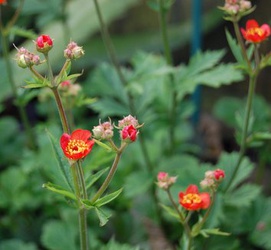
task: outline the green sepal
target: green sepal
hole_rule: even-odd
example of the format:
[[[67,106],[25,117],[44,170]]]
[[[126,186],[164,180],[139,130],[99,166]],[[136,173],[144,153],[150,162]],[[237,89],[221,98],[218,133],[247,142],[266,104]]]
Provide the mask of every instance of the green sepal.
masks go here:
[[[21,87],[24,88],[28,88],[26,89],[35,88],[40,88],[44,87],[51,86],[50,81],[49,83],[48,79],[44,78],[45,79],[40,79],[34,76],[33,78],[35,79],[32,81],[26,81],[27,85]]]
[[[160,204],[161,207],[170,215],[175,218],[180,219],[180,217],[176,211],[170,207],[163,204]]]
[[[108,171],[109,167],[105,168],[101,170],[94,174],[92,174],[86,178],[86,184],[87,182],[86,188],[87,190],[101,177],[104,173]]]
[[[60,194],[73,200],[76,200],[76,196],[72,193],[66,190],[60,186],[58,185],[56,185],[52,183],[48,182],[48,183],[42,185],[42,187],[47,189],[53,192]]]
[[[106,144],[101,142],[101,141],[94,139],[95,143],[96,143],[103,148],[108,152],[112,152],[112,148]]]
[[[71,62],[70,60],[66,60],[65,64],[64,64],[62,69],[61,70],[59,74],[56,78],[56,84],[58,85],[62,82],[66,80],[67,80],[67,78],[71,68]]]
[[[231,234],[229,233],[220,231],[219,228],[214,228],[212,229],[204,229],[200,230],[200,234],[204,236],[206,238],[210,236],[211,235],[229,236]]]

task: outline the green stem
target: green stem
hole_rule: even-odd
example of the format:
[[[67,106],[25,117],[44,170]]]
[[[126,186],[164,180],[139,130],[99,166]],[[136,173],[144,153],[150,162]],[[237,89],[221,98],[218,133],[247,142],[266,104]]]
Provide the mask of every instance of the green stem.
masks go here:
[[[246,52],[246,48],[240,32],[240,29],[238,24],[238,20],[235,20],[234,18],[233,23],[234,29],[236,37],[238,42],[241,47],[241,50],[244,58],[247,63],[247,64],[250,70],[251,68],[251,64]]]
[[[166,16],[167,12],[165,11],[163,6],[164,0],[158,0],[159,8],[159,20],[162,38],[164,50],[165,57],[168,65],[172,66],[173,65],[173,61],[167,32],[167,23]],[[170,147],[169,152],[173,153],[175,142],[175,134],[176,118],[177,98],[177,93],[174,88],[171,87],[172,91],[171,105],[169,113],[169,118],[170,122],[169,133]],[[169,77],[171,82],[174,83],[174,78],[173,74],[170,74]]]
[[[185,233],[188,239],[189,244],[188,245],[188,250],[191,248],[192,237],[191,234],[191,230],[189,225],[188,222],[180,211],[178,207],[173,198],[169,189],[166,190],[166,191],[168,195],[169,199],[173,206],[176,211],[177,212],[180,219],[181,223],[184,227]]]
[[[93,203],[102,196],[102,195],[105,191],[109,185],[117,169],[118,164],[120,160],[122,154],[127,145],[126,143],[124,144],[123,144],[116,154],[114,161],[108,174],[106,178],[101,186],[97,192],[91,200],[92,204]]]
[[[233,173],[231,176],[227,186],[225,189],[225,192],[227,192],[235,178],[240,167],[246,150],[246,143],[248,131],[249,122],[251,111],[254,93],[255,92],[255,88],[257,76],[257,74],[254,74],[250,76],[249,85],[248,95],[247,100],[245,114],[245,118],[242,132],[240,149],[239,153],[239,157]]]
[[[53,72],[49,59],[48,53],[44,53],[44,57],[45,57],[48,70],[48,76],[51,83],[52,88],[53,87],[56,87],[56,83],[54,77]]]
[[[87,225],[86,214],[87,212],[80,200],[81,200],[81,191],[79,178],[78,171],[78,164],[73,163],[71,166],[72,173],[75,190],[75,192],[77,200],[77,204],[79,211],[79,224],[80,236],[80,240],[81,250],[88,250],[88,244]]]
[[[54,95],[57,106],[58,109],[61,122],[63,128],[63,132],[66,133],[70,134],[70,131],[66,115],[62,102],[62,101],[59,94],[57,87],[56,87],[51,88],[51,89]]]
[[[166,12],[163,7],[163,0],[158,0],[159,4],[159,18],[162,35],[162,39],[163,43],[165,56],[167,61],[168,65],[172,65],[173,62],[170,47],[167,32],[167,25],[166,16]]]

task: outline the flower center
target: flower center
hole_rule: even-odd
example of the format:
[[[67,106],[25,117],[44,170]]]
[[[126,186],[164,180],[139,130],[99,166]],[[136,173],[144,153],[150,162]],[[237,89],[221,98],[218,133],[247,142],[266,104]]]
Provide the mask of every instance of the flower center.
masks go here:
[[[183,197],[183,201],[181,202],[188,204],[200,203],[201,202],[201,198],[200,197],[198,194],[187,194]]]
[[[87,145],[84,141],[80,140],[70,140],[67,146],[66,151],[68,154],[72,155],[80,153],[82,153],[89,148],[88,143]]]
[[[265,33],[264,32],[261,28],[251,28],[253,29],[249,29],[248,32],[247,30],[248,34],[253,35],[257,35],[261,36]]]

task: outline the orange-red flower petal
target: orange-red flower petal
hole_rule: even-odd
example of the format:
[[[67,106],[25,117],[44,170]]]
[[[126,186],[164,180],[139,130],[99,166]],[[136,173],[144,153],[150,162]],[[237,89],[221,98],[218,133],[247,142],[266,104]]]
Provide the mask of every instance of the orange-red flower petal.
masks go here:
[[[195,210],[206,209],[210,206],[211,201],[209,193],[199,193],[198,188],[196,185],[189,185],[185,192],[180,192],[179,195],[179,202],[185,209],[193,211]]]
[[[259,25],[257,21],[253,19],[249,20],[248,20],[246,24],[246,29],[241,28],[241,32],[245,40],[246,40],[249,42],[255,43],[259,43],[265,40],[270,36],[271,32],[270,26],[268,24],[264,24],[260,26]]]
[[[60,140],[60,144],[63,151],[66,157],[73,160],[78,160],[83,158],[87,156],[91,151],[94,144],[94,140],[90,140],[91,134],[92,136],[91,132],[87,130],[78,129],[74,131],[73,131],[71,135],[65,133],[61,136]]]
[[[0,5],[5,4],[6,4],[7,1],[5,0],[0,0]]]

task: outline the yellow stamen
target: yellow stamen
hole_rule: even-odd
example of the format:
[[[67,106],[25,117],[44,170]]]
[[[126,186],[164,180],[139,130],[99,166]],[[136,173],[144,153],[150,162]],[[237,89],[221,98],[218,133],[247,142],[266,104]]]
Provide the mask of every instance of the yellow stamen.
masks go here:
[[[201,201],[201,199],[199,195],[197,194],[187,194],[183,197],[183,201],[181,202],[189,204],[197,203],[200,203]]]
[[[84,141],[80,140],[70,140],[67,146],[66,151],[68,154],[72,155],[80,153],[82,153],[89,148],[88,147],[88,146]]]

